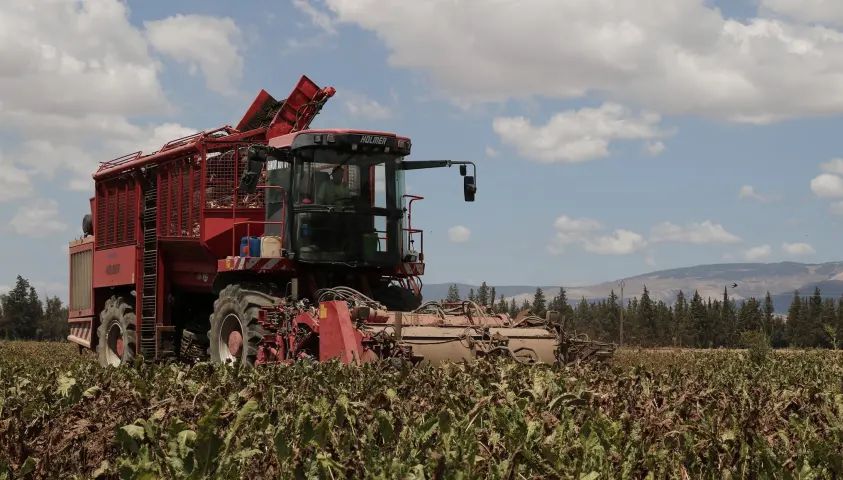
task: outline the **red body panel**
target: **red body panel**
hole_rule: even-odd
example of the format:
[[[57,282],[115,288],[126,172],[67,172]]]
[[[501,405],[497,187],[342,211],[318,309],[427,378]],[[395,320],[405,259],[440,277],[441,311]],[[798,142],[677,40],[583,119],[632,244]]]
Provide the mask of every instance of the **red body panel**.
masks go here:
[[[93,266],[93,287],[96,288],[126,285],[135,285],[135,274],[137,247],[133,245],[126,246],[94,251]]]

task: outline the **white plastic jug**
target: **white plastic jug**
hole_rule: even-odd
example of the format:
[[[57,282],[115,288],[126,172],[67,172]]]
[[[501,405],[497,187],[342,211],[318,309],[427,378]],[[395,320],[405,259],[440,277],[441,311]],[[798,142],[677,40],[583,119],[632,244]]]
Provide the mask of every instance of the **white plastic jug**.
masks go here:
[[[283,248],[282,245],[282,240],[280,236],[263,236],[261,239],[261,257],[270,257],[274,258],[281,257]]]

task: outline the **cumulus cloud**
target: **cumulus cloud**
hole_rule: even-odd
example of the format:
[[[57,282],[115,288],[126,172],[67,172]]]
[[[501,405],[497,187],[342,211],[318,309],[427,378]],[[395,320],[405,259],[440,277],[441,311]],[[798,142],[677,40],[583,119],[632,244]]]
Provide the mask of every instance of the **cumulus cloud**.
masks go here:
[[[58,219],[58,203],[54,200],[44,199],[40,199],[30,204],[24,205],[20,207],[10,221],[9,226],[15,233],[26,236],[37,238],[47,237],[53,234],[67,230],[67,225]]]
[[[744,185],[740,188],[738,197],[741,199],[748,199],[757,201],[762,202],[767,202],[772,199],[767,195],[762,194],[756,190],[752,185]]]
[[[349,115],[355,117],[376,120],[380,120],[387,119],[392,117],[392,110],[379,102],[363,94],[352,92],[341,93],[344,100],[344,106]]]
[[[643,236],[637,233],[628,230],[618,229],[611,234],[584,239],[584,247],[586,251],[603,255],[627,255],[641,250],[646,247],[647,243]]]
[[[499,152],[497,150],[490,146],[486,146],[484,152],[486,156],[490,158],[494,158],[499,156]]]
[[[832,198],[843,197],[843,178],[833,174],[823,173],[811,180],[810,187],[813,193],[819,197],[828,198]]]
[[[829,208],[830,212],[836,215],[843,215],[843,201],[838,201],[832,203]]]
[[[639,251],[646,247],[647,242],[640,234],[624,229],[616,229],[610,234],[600,234],[603,227],[599,221],[587,218],[573,218],[563,214],[554,221],[555,237],[548,247],[550,253],[556,255],[563,253],[567,246],[575,244],[589,252],[604,255],[625,255]]]
[[[806,14],[798,0],[764,0],[765,7],[747,18],[728,18],[714,3],[704,0],[678,0],[666,8],[664,0],[609,0],[598,2],[539,0],[528,2],[495,2],[493,9],[486,0],[467,0],[455,8],[451,1],[409,2],[370,0],[326,0],[338,21],[353,23],[376,34],[387,46],[391,65],[425,71],[446,92],[462,103],[538,96],[570,100],[596,93],[626,105],[644,105],[664,114],[691,114],[743,122],[765,123],[786,118],[843,113],[843,92],[838,88],[843,69],[843,31],[804,22],[839,13],[839,1],[811,0]]]
[[[836,158],[827,162],[820,164],[820,168],[825,172],[835,174],[843,174],[843,158]]]
[[[776,13],[797,21],[809,23],[814,23],[830,25],[843,25],[843,4],[837,0],[761,0],[760,4],[762,8],[772,13]]]
[[[462,225],[457,225],[448,229],[448,237],[450,242],[457,243],[464,243],[469,241],[471,233],[470,229]]]
[[[521,155],[544,163],[561,162],[573,163],[586,161],[608,156],[610,143],[619,140],[646,140],[660,137],[665,134],[659,129],[660,116],[653,113],[634,114],[627,108],[615,103],[605,103],[599,107],[565,111],[556,114],[544,125],[535,126],[526,117],[498,117],[493,120],[493,129],[503,143],[515,147]]]
[[[12,200],[16,200],[31,194],[32,190],[32,185],[27,172],[15,166],[0,153],[0,202],[4,202]]]
[[[230,18],[221,18],[203,15],[184,15],[180,14],[160,20],[144,22],[147,37],[151,45],[159,52],[189,66],[191,73],[202,72],[208,88],[219,93],[234,94],[237,82],[242,78],[243,68],[243,59],[240,50],[242,35],[236,23]]]
[[[92,181],[90,177],[99,162],[140,148],[146,151],[157,149],[161,144],[190,130],[175,123],[137,125],[131,118],[152,114],[163,114],[171,111],[159,81],[160,64],[150,53],[149,43],[143,32],[129,22],[126,4],[118,0],[83,0],[49,3],[50,15],[45,15],[37,2],[9,0],[0,11],[0,73],[0,123],[20,141],[6,148],[0,183],[0,195],[23,195],[32,191],[32,175],[65,180],[70,188],[90,191]]]
[[[664,152],[666,148],[665,144],[661,141],[650,141],[645,146],[645,151],[652,156],[657,156]]]
[[[661,223],[653,227],[651,233],[651,241],[656,242],[672,242],[698,244],[729,244],[741,242],[741,238],[734,234],[729,232],[720,224],[716,224],[709,220],[701,222],[696,222],[690,223],[684,226],[677,225],[667,221]]]
[[[749,261],[757,261],[769,257],[772,253],[772,248],[768,245],[764,244],[766,245],[762,245],[750,248],[744,252],[744,258]]]
[[[322,9],[318,8],[310,3],[308,0],[293,0],[293,6],[297,9],[302,12],[310,19],[311,23],[330,35],[336,35],[336,30],[334,24],[334,19]]]
[[[810,255],[816,253],[815,249],[811,245],[803,242],[789,243],[786,242],[782,244],[782,249],[786,254],[795,256]]]

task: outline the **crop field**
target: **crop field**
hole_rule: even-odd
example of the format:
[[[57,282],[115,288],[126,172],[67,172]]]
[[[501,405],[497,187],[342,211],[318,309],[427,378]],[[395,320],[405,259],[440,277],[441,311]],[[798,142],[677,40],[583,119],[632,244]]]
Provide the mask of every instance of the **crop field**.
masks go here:
[[[777,352],[757,364],[743,351],[621,351],[610,365],[525,366],[509,361],[408,368],[374,364],[356,368],[330,363],[242,369],[207,365],[138,365],[134,368],[102,369],[90,355],[79,355],[74,347],[63,343],[0,342],[0,478],[492,478],[833,478],[843,474],[843,354],[831,351]]]

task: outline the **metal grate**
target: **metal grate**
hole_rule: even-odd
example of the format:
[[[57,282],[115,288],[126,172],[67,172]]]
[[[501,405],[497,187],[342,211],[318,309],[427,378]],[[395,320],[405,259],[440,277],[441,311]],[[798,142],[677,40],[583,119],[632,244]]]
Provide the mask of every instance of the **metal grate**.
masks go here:
[[[136,200],[135,183],[130,177],[107,182],[97,188],[96,199],[96,223],[95,228],[96,242],[97,248],[107,248],[135,243],[136,209]]]
[[[159,193],[158,201],[159,203],[158,222],[160,236],[165,237],[198,238],[200,231],[200,186],[198,181],[201,177],[201,166],[195,156],[189,156],[172,161],[160,167],[158,183]]]

